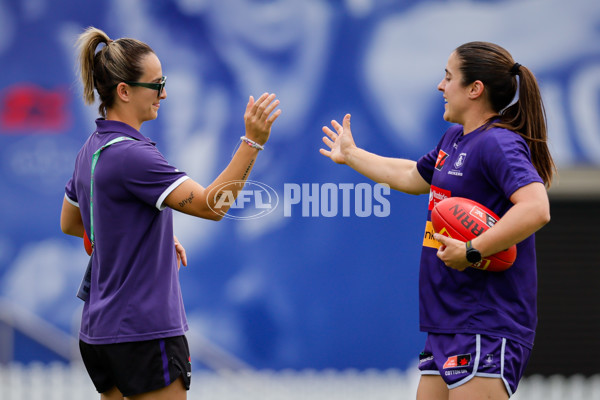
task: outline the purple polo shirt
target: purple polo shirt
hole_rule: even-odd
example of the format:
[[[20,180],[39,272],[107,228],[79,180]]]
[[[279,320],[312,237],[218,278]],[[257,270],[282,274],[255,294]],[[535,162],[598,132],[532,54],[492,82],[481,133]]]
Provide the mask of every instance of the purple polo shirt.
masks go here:
[[[66,199],[80,209],[86,232],[90,235],[90,181],[92,154],[111,140],[123,135],[135,139],[118,142],[106,148],[101,152],[94,174],[94,192],[93,196],[95,247],[92,257],[92,276],[89,300],[84,303],[80,333],[80,340],[92,344],[106,344],[147,340],[182,335],[188,328],[180,288],[173,234],[172,210],[162,204],[167,195],[189,177],[169,164],[151,141],[129,125],[121,122],[97,119],[97,129],[88,139],[77,156],[73,175],[66,186]]]
[[[422,331],[438,333],[481,333],[509,338],[529,347],[533,346],[537,317],[536,301],[537,289],[537,278],[534,234],[517,244],[517,258],[512,267],[503,272],[491,272],[468,268],[462,272],[449,268],[436,256],[438,242],[432,239],[431,210],[436,203],[447,197],[465,197],[481,203],[502,217],[512,205],[509,198],[517,189],[534,182],[543,182],[532,163],[529,149],[524,139],[514,132],[502,128],[478,129],[464,136],[462,126],[456,125],[448,129],[435,149],[418,160],[417,168],[421,175],[431,186],[427,223],[422,250],[419,282],[420,294],[420,326]]]

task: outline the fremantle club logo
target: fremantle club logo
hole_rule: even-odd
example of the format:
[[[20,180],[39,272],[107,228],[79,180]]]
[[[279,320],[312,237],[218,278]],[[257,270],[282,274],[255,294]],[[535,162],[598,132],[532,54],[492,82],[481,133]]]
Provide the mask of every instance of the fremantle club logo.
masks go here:
[[[457,159],[454,164],[455,169],[459,169],[463,166],[467,153],[463,153],[465,152],[461,153],[460,153]]]

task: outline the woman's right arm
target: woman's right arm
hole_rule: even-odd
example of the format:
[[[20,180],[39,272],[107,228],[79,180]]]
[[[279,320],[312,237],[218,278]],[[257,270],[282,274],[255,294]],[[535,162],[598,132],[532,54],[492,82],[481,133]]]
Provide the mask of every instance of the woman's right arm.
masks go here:
[[[343,126],[334,120],[332,124],[336,132],[327,127],[323,127],[323,131],[326,135],[323,140],[330,150],[321,149],[320,153],[328,157],[334,162],[347,165],[375,182],[388,184],[391,188],[410,194],[425,194],[429,192],[430,186],[421,176],[417,169],[415,161],[404,159],[384,157],[371,153],[357,147],[353,139],[350,127],[350,114],[346,114],[343,121]]]
[[[210,186],[205,188],[191,179],[185,180],[166,197],[163,204],[175,210],[202,218],[220,221],[227,212],[242,189],[253,167],[259,151],[257,148],[241,143],[229,164]],[[267,142],[270,135],[272,124],[282,112],[274,109],[279,105],[279,100],[275,99],[275,94],[265,93],[255,101],[251,95],[244,116],[246,132],[246,137],[261,145]]]
[[[175,210],[198,217],[218,221],[226,214],[241,190],[242,190],[258,154],[258,150],[242,143],[229,164],[213,183],[206,188],[191,179],[185,180],[166,197],[163,204]]]

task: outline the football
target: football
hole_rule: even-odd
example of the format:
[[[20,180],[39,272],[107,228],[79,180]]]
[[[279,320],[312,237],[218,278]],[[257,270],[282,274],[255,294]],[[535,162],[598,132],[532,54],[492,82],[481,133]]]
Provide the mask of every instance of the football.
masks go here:
[[[449,197],[436,204],[431,213],[431,222],[435,232],[452,238],[466,242],[473,239],[492,227],[500,219],[496,214],[484,206],[470,199],[459,197]],[[515,261],[517,252],[515,244],[508,249],[484,258],[479,262],[471,266],[482,270],[499,272],[508,269]]]
[[[83,241],[85,250],[88,255],[91,255],[92,251],[92,245],[90,240],[85,230],[84,229]]]

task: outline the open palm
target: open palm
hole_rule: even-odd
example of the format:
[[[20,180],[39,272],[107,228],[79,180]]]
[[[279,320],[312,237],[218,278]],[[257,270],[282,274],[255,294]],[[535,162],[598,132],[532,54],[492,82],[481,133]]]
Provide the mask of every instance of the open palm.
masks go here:
[[[347,156],[351,148],[356,147],[355,143],[353,139],[350,127],[350,114],[346,114],[343,121],[343,126],[334,120],[331,123],[335,131],[335,132],[325,125],[322,129],[326,136],[323,137],[323,141],[329,148],[329,150],[324,149],[320,149],[321,154],[328,157],[337,164],[347,164]]]

